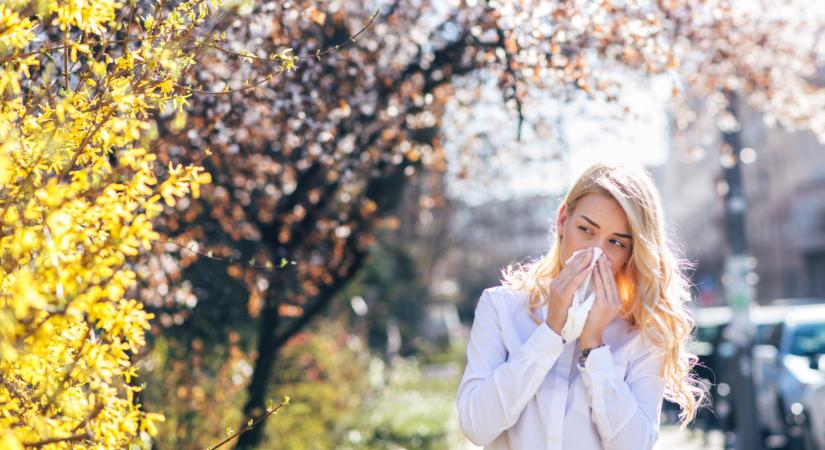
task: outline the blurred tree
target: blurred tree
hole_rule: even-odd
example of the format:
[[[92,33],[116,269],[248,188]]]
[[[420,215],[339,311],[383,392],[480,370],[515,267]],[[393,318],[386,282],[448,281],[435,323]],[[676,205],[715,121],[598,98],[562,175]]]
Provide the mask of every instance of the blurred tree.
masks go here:
[[[230,334],[228,340],[222,343],[211,342],[208,349],[204,340],[194,339],[186,346],[178,340],[161,335],[154,338],[151,347],[151,352],[140,360],[140,368],[146,374],[140,378],[147,386],[141,396],[141,401],[150,409],[165,411],[166,421],[158,426],[158,433],[152,443],[153,448],[164,449],[201,449],[213,446],[225,438],[228,424],[233,426],[248,418],[242,417],[237,399],[243,396],[251,368],[249,357],[239,348],[238,334]],[[212,411],[221,411],[213,415]]]
[[[345,330],[340,320],[319,320],[285,344],[273,370],[280,391],[289,394],[291,407],[284,413],[265,421],[269,448],[295,449],[309,448],[335,449],[358,419],[365,392],[369,390],[367,371],[371,355],[363,349],[363,340]],[[210,448],[226,436],[226,429],[238,430],[237,423],[249,421],[242,413],[246,384],[252,371],[251,360],[239,346],[239,335],[231,332],[227,341],[208,349],[205,340],[194,338],[187,347],[175,338],[169,339],[161,335],[156,338],[151,352],[143,361],[147,374],[144,379],[148,386],[142,398],[149,408],[163,406],[167,421],[158,425],[158,432],[152,448],[163,449],[190,450]]]
[[[205,161],[215,181],[198,201],[177,203],[175,213],[164,217],[161,226],[172,238],[184,268],[203,256],[228,261],[227,275],[243,282],[247,289],[234,293],[215,316],[238,320],[220,324],[228,330],[240,326],[245,316],[224,312],[245,303],[246,314],[257,320],[255,363],[244,413],[253,415],[262,410],[279,348],[323,310],[364,263],[376,230],[393,222],[391,212],[410,176],[422,170],[442,172],[447,165],[439,133],[444,109],[459,89],[472,95],[486,78],[496,79],[505,106],[521,126],[526,126],[524,111],[540,93],[564,99],[587,96],[620,101],[621,80],[628,75],[669,74],[675,78],[674,93],[687,86],[710,96],[735,84],[746,99],[785,122],[819,129],[825,97],[809,76],[820,61],[814,49],[818,23],[811,17],[765,16],[745,2],[669,0],[631,2],[485,1],[422,2],[392,1],[376,5],[333,0],[322,2],[265,2],[249,7],[246,15],[231,22],[226,35],[228,48],[254,48],[252,54],[217,52],[198,60],[199,69],[188,81],[204,95],[193,101],[188,116],[171,117],[161,126],[160,161],[202,157],[196,149],[211,147],[215,153]],[[271,68],[261,59],[289,46],[302,62],[345,43],[348,47],[299,72],[249,90],[240,87],[267,80]],[[258,429],[242,436],[239,448],[253,447],[261,437]],[[375,6],[383,7],[383,13],[366,33],[363,25]],[[175,314],[189,314],[192,305],[179,305]],[[212,295],[208,304],[201,299],[199,308],[218,307]],[[159,279],[166,292],[176,281]],[[216,276],[207,281],[213,285],[224,283]],[[805,39],[793,40],[794,33],[804,33]],[[181,276],[173,263],[168,272]]]
[[[331,305],[327,314],[334,316],[351,316],[351,326],[364,328],[369,348],[388,357],[392,351],[404,356],[409,356],[416,351],[416,340],[427,300],[427,285],[422,282],[418,265],[404,246],[384,240],[379,236],[377,241],[370,249],[367,264],[357,273],[340,293],[341,299],[350,299],[349,303],[343,302]],[[400,348],[390,348],[388,342],[391,323],[397,324],[400,335]],[[352,310],[357,308],[355,297],[360,297],[366,306],[363,317]]]
[[[396,205],[386,213],[393,215],[384,222],[384,226],[374,232],[375,243],[370,247],[366,264],[357,272],[340,292],[339,298],[350,301],[330,305],[326,313],[332,317],[350,315],[352,327],[365,326],[370,348],[387,356],[412,356],[421,350],[422,338],[421,333],[427,305],[438,299],[433,293],[433,282],[436,277],[435,263],[444,251],[449,223],[449,211],[443,191],[444,174],[436,171],[418,171],[407,179],[402,197]],[[395,326],[399,332],[400,348],[388,348],[388,342]]]

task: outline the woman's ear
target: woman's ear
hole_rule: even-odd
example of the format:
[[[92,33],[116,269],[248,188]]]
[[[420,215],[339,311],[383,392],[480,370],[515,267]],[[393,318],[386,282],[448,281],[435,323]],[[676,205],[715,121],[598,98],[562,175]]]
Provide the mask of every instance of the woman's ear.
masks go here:
[[[561,202],[561,206],[559,206],[559,212],[556,216],[556,232],[561,240],[564,236],[564,225],[567,221],[568,217],[567,206],[567,202]]]
[[[557,215],[557,220],[556,227],[559,238],[563,237],[563,233],[562,231],[565,223],[568,217],[568,210],[566,202],[562,202]]]

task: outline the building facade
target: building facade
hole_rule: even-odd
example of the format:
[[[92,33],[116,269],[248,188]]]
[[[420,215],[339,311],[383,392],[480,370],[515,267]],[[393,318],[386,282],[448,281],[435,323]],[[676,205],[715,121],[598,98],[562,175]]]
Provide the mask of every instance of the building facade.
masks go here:
[[[825,297],[825,147],[808,131],[794,131],[766,125],[762,114],[740,104],[739,120],[743,147],[752,149],[756,159],[743,158],[742,173],[747,206],[746,227],[749,254],[757,259],[756,298],[761,304],[784,297]],[[698,264],[693,279],[699,291],[700,303],[713,304],[725,303],[720,286],[725,256],[728,252],[725,233],[723,196],[726,188],[722,174],[721,134],[710,117],[702,117],[687,128],[672,132],[671,154],[665,164],[652,170],[662,191],[663,200],[669,220],[674,223],[684,244],[686,256]]]

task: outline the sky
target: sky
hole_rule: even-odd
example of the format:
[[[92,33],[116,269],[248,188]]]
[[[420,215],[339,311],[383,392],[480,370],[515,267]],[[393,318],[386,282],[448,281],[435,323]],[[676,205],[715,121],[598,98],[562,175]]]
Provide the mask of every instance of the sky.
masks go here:
[[[640,164],[651,166],[661,165],[667,156],[669,148],[669,134],[667,124],[666,106],[654,87],[637,85],[627,88],[623,94],[623,98],[630,106],[630,111],[619,118],[610,115],[620,110],[620,105],[593,101],[584,101],[565,107],[566,123],[565,131],[571,152],[566,172],[568,185],[587,167],[596,162],[620,162]]]
[[[578,100],[567,104],[548,95],[524,106],[527,124],[522,128],[522,142],[516,141],[517,120],[514,114],[508,112],[499,92],[493,83],[486,84],[478,100],[466,98],[469,107],[459,109],[460,96],[448,110],[444,128],[445,146],[450,162],[461,162],[461,149],[474,156],[485,155],[476,165],[469,167],[470,179],[460,180],[455,176],[462,164],[452,164],[448,173],[448,195],[474,205],[493,200],[540,195],[557,195],[563,193],[586,167],[596,162],[624,162],[655,166],[663,163],[669,151],[669,139],[666,98],[670,91],[670,86],[663,78],[644,83],[628,80],[620,97],[622,104],[593,100]]]

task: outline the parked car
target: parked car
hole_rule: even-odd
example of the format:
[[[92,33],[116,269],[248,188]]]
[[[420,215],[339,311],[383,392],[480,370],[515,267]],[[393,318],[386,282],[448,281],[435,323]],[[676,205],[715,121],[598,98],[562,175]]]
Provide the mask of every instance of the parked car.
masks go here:
[[[778,345],[779,331],[789,311],[792,307],[780,304],[780,305],[759,306],[752,308],[750,318],[755,327],[752,356],[752,370],[758,421],[763,440],[767,440],[771,436],[780,436],[784,441],[784,417],[780,414],[777,405],[778,393],[770,373],[774,364]]]
[[[825,450],[825,381],[821,380],[810,385],[803,398],[802,404],[808,406],[805,410],[804,423],[802,427],[800,439],[802,448],[807,449]],[[825,357],[821,356],[818,359],[818,368],[821,372],[825,372]]]
[[[736,323],[736,311],[726,312],[714,308],[704,313],[713,315],[720,322],[713,332],[713,350],[708,371],[713,378],[707,378],[712,381],[711,399],[712,413],[714,420],[713,428],[722,431],[725,435],[725,448],[735,448],[735,436],[737,432],[736,415],[734,410],[736,403],[735,397],[740,391],[736,388],[741,382],[740,377],[741,363],[737,358],[739,345],[746,344],[750,346],[765,340],[784,318],[783,308],[777,307],[764,307],[754,306],[749,311],[749,320],[752,327],[748,331],[742,323]],[[758,364],[751,364],[754,383],[754,392],[758,392],[760,377],[753,372],[761,371]],[[738,342],[744,333],[744,342]]]
[[[757,404],[761,422],[770,434],[780,434],[788,438],[791,447],[808,450],[825,450],[825,410],[825,401],[816,402],[823,399],[821,391],[825,378],[825,304],[789,307],[783,321],[766,337],[764,342],[754,347],[754,361],[758,361],[760,384]]]

